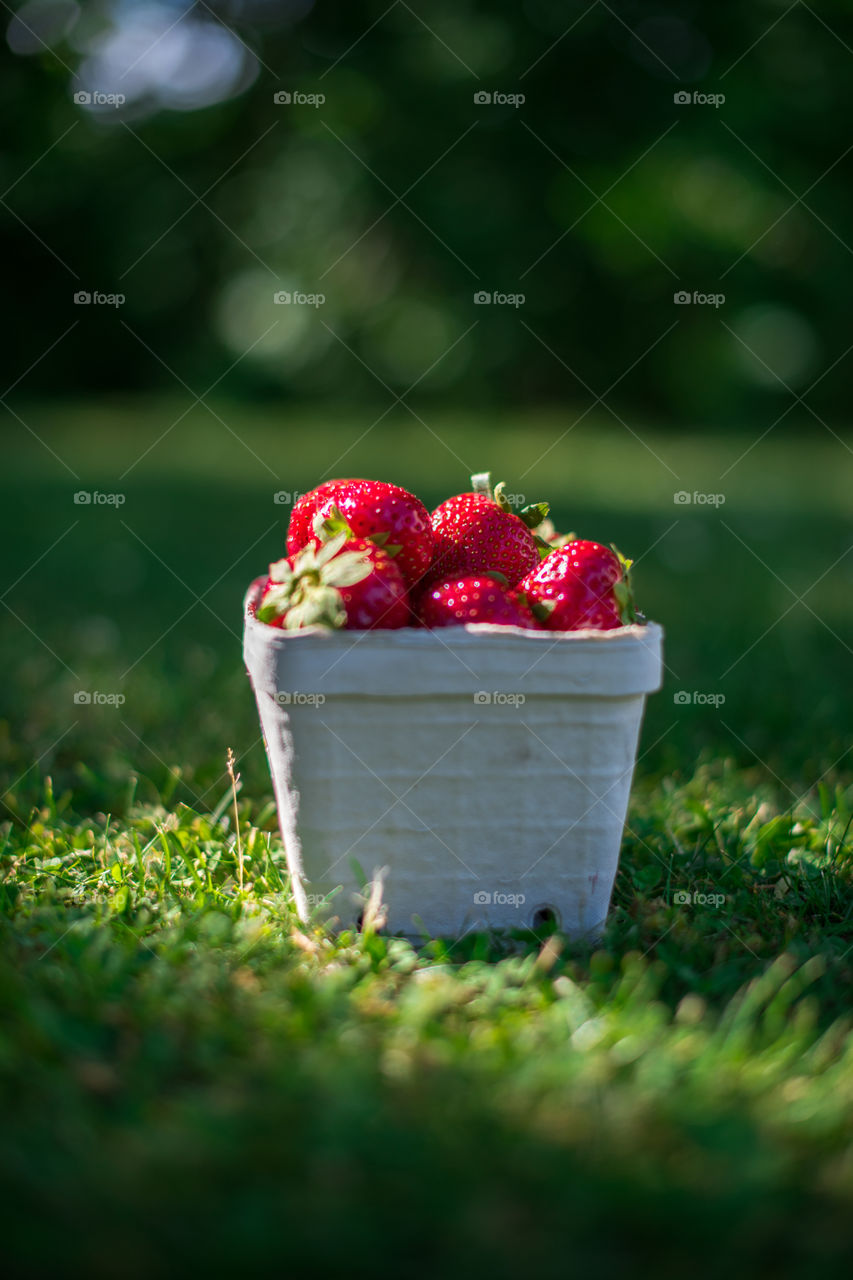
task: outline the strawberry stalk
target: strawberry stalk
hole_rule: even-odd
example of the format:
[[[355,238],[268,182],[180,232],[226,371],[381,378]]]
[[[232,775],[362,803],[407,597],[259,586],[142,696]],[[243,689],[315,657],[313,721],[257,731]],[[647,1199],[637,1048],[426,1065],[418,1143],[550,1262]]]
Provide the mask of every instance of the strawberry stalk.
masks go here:
[[[506,482],[500,482],[492,489],[490,471],[471,475],[472,491],[488,497],[498,505],[502,511],[518,516],[529,529],[534,530],[546,519],[549,511],[549,504],[545,502],[529,504],[517,511],[505,496]]]

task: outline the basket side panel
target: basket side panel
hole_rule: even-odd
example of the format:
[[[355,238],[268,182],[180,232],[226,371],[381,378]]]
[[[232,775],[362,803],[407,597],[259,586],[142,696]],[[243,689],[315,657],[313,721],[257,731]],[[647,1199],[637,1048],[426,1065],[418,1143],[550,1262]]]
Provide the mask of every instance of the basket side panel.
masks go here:
[[[606,914],[616,868],[644,699],[530,699],[522,705],[477,705],[469,698],[369,700],[330,697],[323,706],[290,707],[286,732],[267,733],[271,762],[283,779],[276,788],[288,858],[304,877],[308,906],[343,884],[333,908],[345,924],[355,919],[361,867],[366,876],[385,866],[390,929],[412,932],[412,916],[420,917],[430,932],[459,933],[478,924],[503,927],[526,926],[537,908],[549,906],[572,937],[599,928]]]

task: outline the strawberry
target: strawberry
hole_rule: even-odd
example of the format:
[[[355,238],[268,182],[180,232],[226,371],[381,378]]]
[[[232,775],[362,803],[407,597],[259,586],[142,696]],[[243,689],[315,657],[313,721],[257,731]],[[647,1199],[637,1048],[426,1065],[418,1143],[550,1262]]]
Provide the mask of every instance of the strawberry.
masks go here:
[[[343,480],[331,480],[325,482],[308,493],[301,495],[293,507],[290,518],[287,537],[287,549],[289,554],[295,554],[312,541],[314,517],[325,499],[333,497],[334,488],[350,482]]]
[[[405,582],[392,556],[384,549],[365,539],[352,539],[344,531],[321,545],[309,547],[272,565],[257,610],[258,620],[290,631],[314,625],[355,630],[380,628],[391,629],[407,625],[411,619]]]
[[[539,563],[538,543],[531,529],[542,522],[547,514],[547,503],[526,507],[516,515],[504,497],[502,483],[491,494],[488,472],[471,478],[475,491],[457,495],[442,503],[431,515],[435,537],[435,550],[426,581],[497,571],[512,588]]]
[[[430,628],[460,625],[467,623],[487,623],[533,629],[542,629],[531,611],[515,592],[508,590],[492,576],[484,574],[444,579],[428,587],[420,601],[419,616],[423,625]]]
[[[536,615],[542,619],[549,630],[566,631],[590,628],[609,630],[637,620],[630,584],[630,563],[617,552],[592,541],[576,539],[548,553],[540,564],[521,581],[519,589],[524,593]]]
[[[429,514],[423,504],[413,495],[399,486],[385,482],[354,479],[330,480],[298,500],[292,511],[287,538],[287,550],[291,556],[316,540],[315,522],[318,516],[339,521],[338,529],[348,529],[353,537],[370,540],[382,545],[399,547],[396,563],[407,584],[412,587],[421,577],[431,562],[434,540]]]

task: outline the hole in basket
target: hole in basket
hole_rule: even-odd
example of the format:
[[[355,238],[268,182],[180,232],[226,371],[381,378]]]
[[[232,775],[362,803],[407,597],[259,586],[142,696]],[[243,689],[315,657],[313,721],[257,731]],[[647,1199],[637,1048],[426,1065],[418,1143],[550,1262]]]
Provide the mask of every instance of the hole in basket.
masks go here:
[[[358,914],[355,920],[354,928],[357,933],[362,933],[364,929],[364,917],[365,913],[363,909]],[[374,922],[373,928],[373,932],[379,935],[385,935],[385,929],[383,925]]]
[[[552,906],[546,904],[536,908],[532,914],[531,921],[531,927],[534,929],[540,929],[551,926],[555,927],[559,925],[559,919],[558,914]]]

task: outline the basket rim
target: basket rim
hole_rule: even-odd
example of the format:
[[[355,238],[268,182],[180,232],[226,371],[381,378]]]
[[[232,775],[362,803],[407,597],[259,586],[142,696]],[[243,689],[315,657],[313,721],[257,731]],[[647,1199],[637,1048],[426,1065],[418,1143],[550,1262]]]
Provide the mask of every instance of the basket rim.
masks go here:
[[[294,644],[310,645],[311,640],[326,646],[346,647],[355,643],[373,648],[425,648],[458,643],[471,644],[488,637],[532,644],[555,644],[629,646],[659,642],[663,639],[664,629],[658,622],[648,621],[644,624],[631,624],[609,630],[587,629],[568,631],[533,630],[489,623],[468,623],[437,629],[411,627],[361,630],[350,629],[332,630],[318,626],[289,631],[271,627],[259,621],[250,610],[260,596],[260,578],[250,585],[244,599],[244,626],[246,636],[252,635],[274,648],[282,648]],[[441,633],[439,640],[436,631]]]

